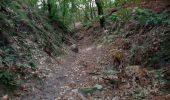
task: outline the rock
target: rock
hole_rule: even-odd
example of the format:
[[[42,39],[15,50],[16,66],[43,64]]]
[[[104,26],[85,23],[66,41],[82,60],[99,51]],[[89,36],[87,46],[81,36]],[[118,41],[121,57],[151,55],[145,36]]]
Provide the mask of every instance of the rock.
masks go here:
[[[3,56],[3,52],[4,51],[0,50],[0,56]]]
[[[104,86],[97,84],[93,87],[96,88],[99,90],[102,90],[104,88],[102,87]]]
[[[78,46],[76,44],[72,44],[74,45],[71,45],[71,50],[76,53],[80,52],[79,51]]]
[[[168,94],[167,96],[166,94],[166,99],[169,100],[170,100],[170,94]]]
[[[116,96],[117,97],[113,97],[112,100],[120,100],[120,98]]]
[[[3,68],[4,64],[3,66],[3,61],[1,55],[0,58],[0,68]]]
[[[7,95],[6,95],[2,97],[2,100],[9,100],[9,96]]]

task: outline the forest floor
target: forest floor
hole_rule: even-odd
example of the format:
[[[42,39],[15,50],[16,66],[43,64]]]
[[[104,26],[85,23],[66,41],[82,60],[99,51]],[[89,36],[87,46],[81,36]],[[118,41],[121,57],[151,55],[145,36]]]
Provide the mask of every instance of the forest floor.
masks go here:
[[[33,52],[35,57],[39,63],[37,67],[37,71],[33,74],[37,77],[31,78],[26,78],[24,83],[21,85],[21,89],[17,90],[11,95],[7,93],[11,99],[12,100],[141,100],[145,99],[158,100],[168,100],[170,97],[170,95],[166,95],[159,91],[160,86],[161,86],[154,76],[155,75],[153,71],[149,71],[146,69],[141,69],[141,66],[136,65],[128,66],[123,67],[122,65],[115,65],[116,61],[113,57],[112,52],[110,49],[110,45],[101,42],[97,42],[93,39],[96,38],[89,32],[86,31],[77,33],[80,39],[75,43],[78,45],[79,51],[78,53],[73,52],[70,46],[65,46],[66,54],[55,59],[49,56],[48,54],[41,50],[36,50]],[[122,53],[114,46],[114,52],[117,52],[120,57]],[[36,44],[30,43],[36,47]]]
[[[165,76],[166,78],[166,69],[161,69],[161,71],[154,69],[148,70],[147,66],[142,66],[143,61],[141,60],[143,55],[142,50],[152,46],[148,45],[154,43],[153,48],[154,49],[160,46],[157,43],[157,38],[154,37],[159,37],[161,32],[160,30],[165,30],[161,27],[155,27],[147,32],[144,28],[139,29],[139,32],[133,32],[139,34],[128,34],[131,33],[131,29],[129,23],[127,26],[127,31],[123,32],[120,32],[120,35],[116,34],[108,34],[108,36],[100,36],[102,35],[106,35],[104,31],[99,27],[94,25],[84,30],[80,30],[76,35],[77,39],[76,43],[80,52],[76,53],[71,50],[71,46],[66,45],[62,47],[66,53],[66,54],[56,58],[49,56],[48,52],[46,52],[41,48],[40,44],[31,41],[31,35],[20,41],[24,42],[33,49],[32,54],[38,63],[35,71],[24,71],[25,76],[19,78],[24,81],[20,83],[21,85],[18,90],[16,90],[11,93],[11,91],[5,91],[6,87],[0,86],[0,96],[2,96],[4,100],[8,100],[9,97],[12,100],[170,100],[170,94],[165,89],[169,90],[169,87],[164,87],[165,83],[161,78]],[[131,61],[130,56],[131,51],[134,51],[132,57],[133,55],[136,61],[133,62],[140,62],[140,64],[132,64],[127,61]],[[113,41],[111,41],[108,43],[103,43],[103,40],[99,38],[104,38],[109,41],[110,36]],[[143,49],[134,47],[139,45],[141,47],[139,44],[144,44]],[[151,5],[155,4],[157,7],[156,3],[150,3]],[[158,13],[160,9],[158,6],[159,10],[155,9]],[[136,53],[135,50],[139,50],[140,51]],[[143,40],[147,40],[148,38],[149,42]],[[13,44],[16,45],[15,41]],[[131,7],[132,5],[128,5]],[[114,28],[118,26],[112,27]]]
[[[38,69],[36,73],[41,77],[40,80],[35,79],[27,80],[26,81],[23,85],[24,91],[26,92],[20,91],[16,91],[15,96],[12,100],[44,100],[95,100],[93,99],[109,100],[113,97],[111,92],[113,92],[112,89],[108,89],[106,88],[111,88],[113,87],[103,83],[102,79],[96,76],[92,75],[92,73],[102,70],[104,66],[108,66],[110,63],[110,59],[108,50],[103,46],[105,45],[93,43],[93,38],[92,36],[88,36],[77,42],[79,43],[77,43],[79,50],[78,54],[74,52],[69,49],[71,47],[67,47],[67,54],[54,60],[54,59],[49,56],[44,52],[38,51],[36,51],[34,55],[39,59],[40,64],[38,65]],[[88,88],[90,89],[94,87],[94,85],[101,87],[100,89],[96,91],[95,92],[93,96],[92,95],[91,97],[93,90],[87,91],[87,94],[84,95],[80,93],[80,89]],[[102,91],[100,91],[101,88]]]

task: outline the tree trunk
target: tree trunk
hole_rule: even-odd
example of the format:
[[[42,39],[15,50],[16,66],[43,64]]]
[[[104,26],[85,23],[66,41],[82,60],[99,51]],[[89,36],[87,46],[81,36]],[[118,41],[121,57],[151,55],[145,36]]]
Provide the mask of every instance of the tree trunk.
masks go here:
[[[52,9],[51,0],[48,0],[47,3],[49,15],[49,17],[52,17]]]
[[[97,6],[98,10],[98,14],[100,17],[100,25],[103,29],[105,26],[105,19],[103,15],[104,15],[102,4],[101,0],[95,0],[95,2]]]
[[[93,5],[92,0],[89,0],[90,12],[91,20],[93,20]]]

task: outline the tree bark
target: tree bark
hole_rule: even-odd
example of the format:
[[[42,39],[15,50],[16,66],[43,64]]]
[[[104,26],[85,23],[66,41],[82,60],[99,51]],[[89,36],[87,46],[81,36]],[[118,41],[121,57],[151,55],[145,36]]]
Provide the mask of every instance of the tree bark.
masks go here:
[[[103,15],[104,15],[102,4],[101,0],[95,0],[95,2],[97,6],[98,12],[99,17],[100,15],[100,25],[103,29],[105,26],[105,19]]]

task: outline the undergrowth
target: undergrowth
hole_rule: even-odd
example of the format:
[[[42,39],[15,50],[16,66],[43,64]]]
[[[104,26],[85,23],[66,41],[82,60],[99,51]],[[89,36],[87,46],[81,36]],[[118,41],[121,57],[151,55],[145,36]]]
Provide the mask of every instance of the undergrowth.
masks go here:
[[[169,14],[164,11],[161,13],[157,13],[149,9],[138,8],[134,8],[133,10],[126,9],[118,11],[112,14],[109,18],[114,22],[116,27],[113,31],[114,34],[122,34],[126,37],[124,38],[129,38],[135,35],[140,34],[145,35],[146,33],[147,38],[143,41],[140,40],[136,41],[136,43],[131,46],[131,60],[132,64],[135,64],[134,59],[136,59],[136,57],[135,57],[138,53],[138,52],[142,52],[140,56],[142,56],[145,60],[146,64],[149,66],[160,66],[169,64],[170,58],[169,45],[170,45],[168,41],[170,40],[169,32],[168,28],[170,27],[170,23]],[[154,34],[155,34],[155,36],[147,35],[147,33]],[[113,36],[110,40],[114,39],[114,37]],[[136,50],[138,47],[139,49],[137,52]],[[154,47],[152,49],[152,46],[156,46]],[[139,37],[139,39],[141,38],[143,37]]]
[[[20,81],[15,77],[17,76],[7,71],[1,70],[0,73],[0,81],[1,79],[0,84],[2,84],[9,89],[12,90],[16,89],[20,84]]]
[[[113,35],[119,36],[125,40],[128,40],[130,44],[122,44],[122,47],[125,46],[130,47],[125,49],[123,48],[122,49],[126,50],[127,53],[128,51],[128,55],[125,62],[132,65],[139,65],[144,66],[152,70],[161,70],[155,74],[159,76],[158,77],[159,82],[162,83],[162,82],[167,85],[164,86],[169,86],[168,89],[170,86],[170,65],[170,35],[170,16],[167,12],[166,10],[160,13],[157,13],[149,9],[139,8],[129,9],[121,8],[124,9],[113,13],[109,18],[109,20],[113,22],[113,26],[110,33],[105,35],[108,37],[112,37],[111,38],[107,38],[107,41],[113,42],[112,41],[117,38]],[[133,95],[136,97],[140,96],[142,94],[136,94],[138,95]]]
[[[114,22],[119,22],[117,21],[122,22],[120,21],[124,22],[129,21],[127,22],[132,21],[136,26],[136,27],[140,25],[151,26],[158,26],[162,24],[166,25],[170,25],[170,19],[168,19],[169,14],[165,11],[161,13],[157,13],[149,9],[140,8],[136,7],[138,8],[135,8],[132,10],[124,8],[123,8],[119,11],[112,14],[109,18]]]
[[[17,0],[0,0],[0,36],[1,34],[0,41],[0,58],[1,62],[0,67],[0,83],[4,85],[9,89],[14,89],[20,85],[20,81],[22,81],[20,78],[25,76],[31,74],[29,70],[34,71],[36,70],[36,61],[33,56],[32,50],[35,48],[25,41],[26,39],[30,39],[31,41],[37,43],[44,51],[44,49],[48,49],[48,53],[50,53],[50,56],[58,56],[62,54],[64,54],[63,53],[60,48],[62,44],[65,40],[65,38],[62,34],[63,30],[61,29],[56,25],[56,26],[52,25],[52,20],[48,18],[48,16],[42,12],[37,8],[34,7],[29,1]]]

